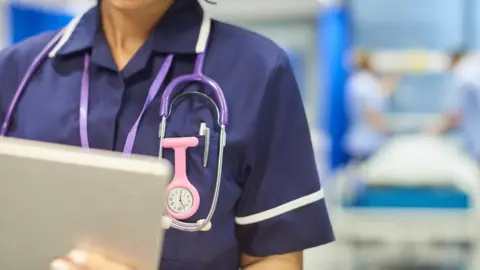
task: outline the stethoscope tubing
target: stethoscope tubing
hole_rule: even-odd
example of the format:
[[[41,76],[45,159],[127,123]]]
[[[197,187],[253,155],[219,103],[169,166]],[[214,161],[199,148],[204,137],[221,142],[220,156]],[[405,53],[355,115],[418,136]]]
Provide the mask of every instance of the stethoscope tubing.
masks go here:
[[[220,135],[217,170],[216,177],[216,183],[212,203],[209,212],[205,218],[196,223],[192,223],[182,222],[173,218],[167,214],[171,222],[171,227],[180,230],[190,232],[200,231],[211,222],[217,206],[222,177],[223,160],[226,141],[226,128],[229,118],[227,103],[223,92],[218,83],[203,74],[203,69],[205,58],[205,51],[197,54],[194,70],[192,74],[180,76],[169,83],[162,94],[159,114],[162,119],[159,130],[159,158],[162,158],[162,143],[165,136],[167,119],[171,112],[171,105],[175,100],[171,102],[171,98],[179,89],[178,85],[188,82],[197,82],[206,85],[213,93],[217,102],[213,102],[217,112],[217,117],[220,128]],[[9,131],[14,112],[23,93],[35,72],[46,59],[53,48],[60,40],[64,34],[64,30],[60,30],[36,57],[29,67],[17,89],[7,111],[0,129],[0,136],[7,136]],[[127,137],[123,152],[123,154],[128,156],[132,153],[135,140],[139,125],[143,115],[157,94],[169,71],[173,60],[173,55],[168,55],[165,60],[150,89],[141,113],[132,127]],[[84,57],[84,66],[81,84],[81,91],[79,115],[80,137],[82,149],[88,150],[90,146],[88,137],[89,79],[90,56],[87,52]],[[213,101],[209,96],[203,95],[211,101]]]

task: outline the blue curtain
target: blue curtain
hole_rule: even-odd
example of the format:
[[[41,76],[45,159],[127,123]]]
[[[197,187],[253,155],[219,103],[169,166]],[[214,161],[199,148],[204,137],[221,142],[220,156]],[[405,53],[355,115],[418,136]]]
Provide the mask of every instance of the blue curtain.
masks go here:
[[[343,139],[348,127],[348,122],[345,105],[345,83],[348,77],[349,72],[349,68],[345,61],[350,49],[350,31],[349,12],[345,6],[339,5],[322,10],[318,17],[318,34],[319,40],[318,44],[321,69],[324,73],[322,76],[326,93],[325,98],[327,100],[318,106],[319,110],[317,119],[321,119],[327,116],[325,125],[326,133],[330,140],[330,153],[329,160],[331,169],[338,168],[347,162],[349,158],[344,149],[343,144]]]
[[[20,3],[10,3],[7,7],[10,21],[8,23],[11,27],[9,40],[13,43],[16,43],[42,32],[56,30],[60,29],[66,25],[73,18],[73,14],[63,13],[58,11],[54,11],[42,8],[35,7]]]

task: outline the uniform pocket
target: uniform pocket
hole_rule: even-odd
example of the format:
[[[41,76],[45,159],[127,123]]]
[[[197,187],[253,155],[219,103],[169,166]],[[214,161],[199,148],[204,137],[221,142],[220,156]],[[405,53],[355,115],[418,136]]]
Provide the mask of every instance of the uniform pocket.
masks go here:
[[[187,177],[189,181],[198,191],[200,195],[200,207],[196,214],[185,221],[196,221],[206,217],[210,209],[213,199],[217,182],[217,173],[219,161],[219,136],[211,136],[209,143],[204,136],[190,136],[197,138],[199,142],[197,146],[188,148],[186,154],[187,159],[186,162]],[[234,198],[239,196],[240,192],[234,173],[226,154],[224,152],[221,180],[219,193],[219,197],[217,205],[216,212],[221,212],[232,211],[236,202]],[[172,149],[164,149],[164,156],[175,166],[174,159],[174,153]],[[173,136],[168,138],[175,138]]]
[[[236,243],[235,236],[235,232],[234,211],[236,203],[240,195],[240,188],[237,183],[234,167],[235,162],[228,160],[229,155],[225,153],[223,162],[222,175],[218,199],[212,221],[212,229],[207,232],[184,232],[173,229],[167,231],[164,245],[163,260],[171,262],[178,262],[178,265],[195,262],[199,264],[211,262],[220,254]],[[204,155],[206,142],[204,136],[191,136],[198,138],[199,143],[196,147],[188,148],[186,153],[187,159],[186,169],[188,178],[190,182],[198,191],[200,195],[200,207],[196,214],[190,218],[182,221],[187,222],[196,222],[201,219],[205,219],[211,208],[215,190],[218,164],[219,136],[211,136],[208,148],[208,162],[204,168]],[[164,156],[174,164],[174,154],[172,149],[164,149]],[[175,134],[170,134],[166,138],[183,137]]]

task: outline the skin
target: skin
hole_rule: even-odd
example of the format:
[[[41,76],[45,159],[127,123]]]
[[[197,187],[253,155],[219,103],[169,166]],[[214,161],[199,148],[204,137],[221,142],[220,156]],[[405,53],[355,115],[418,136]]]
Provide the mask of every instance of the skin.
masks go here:
[[[285,254],[273,256],[260,258],[261,257],[254,257],[244,254],[242,256],[242,269],[249,270],[303,270],[303,252],[297,252],[293,253]]]
[[[154,28],[163,17],[166,12],[174,2],[174,0],[101,0],[100,4],[102,16],[102,27],[113,56],[119,70],[122,70],[139,49],[146,41]]]
[[[172,4],[174,0],[101,0],[100,4],[102,16],[102,27],[113,56],[119,70],[123,69],[148,38],[152,30],[168,9]],[[121,263],[121,258],[106,258],[99,255],[80,250],[75,250],[66,256],[55,260],[51,264],[51,270],[135,270]],[[246,254],[241,254],[241,264],[243,269],[250,270],[301,270],[303,257],[301,251],[293,253],[266,257],[253,257]]]

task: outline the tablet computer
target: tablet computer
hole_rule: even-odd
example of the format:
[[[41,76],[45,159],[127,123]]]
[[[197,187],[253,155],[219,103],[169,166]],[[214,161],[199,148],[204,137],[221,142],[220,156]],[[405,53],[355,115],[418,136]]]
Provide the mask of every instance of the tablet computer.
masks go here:
[[[81,248],[100,253],[108,257],[120,259],[139,270],[153,270],[158,268],[163,240],[162,218],[165,204],[164,195],[166,184],[171,178],[172,170],[168,162],[152,157],[139,156],[123,157],[121,153],[107,151],[85,150],[75,147],[7,138],[0,138],[0,269],[49,269],[50,262],[55,258],[64,255],[74,248]]]

